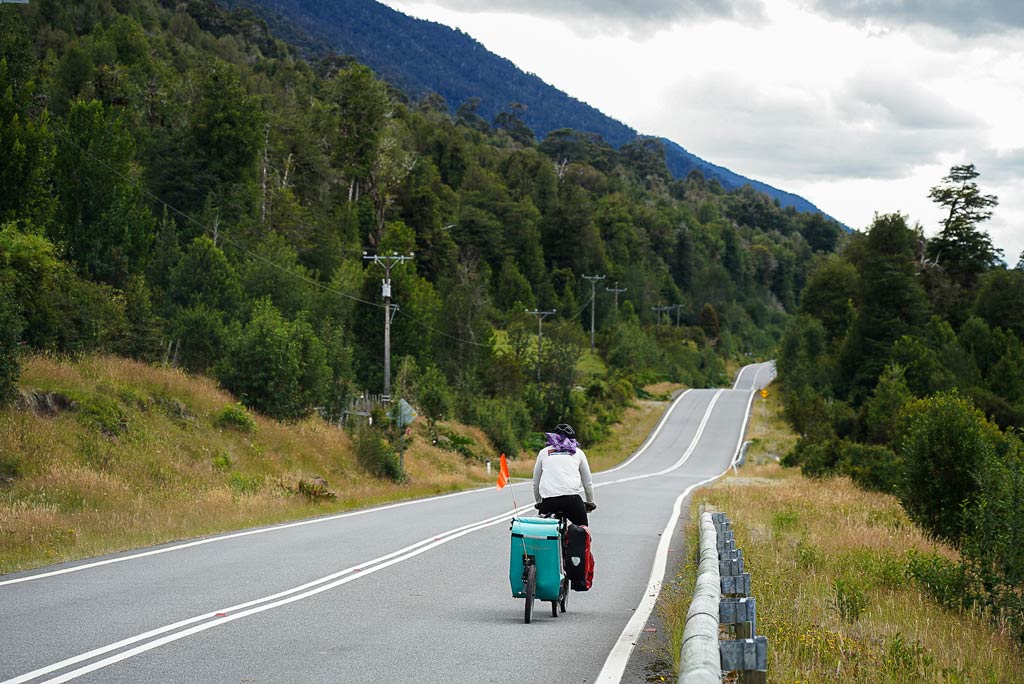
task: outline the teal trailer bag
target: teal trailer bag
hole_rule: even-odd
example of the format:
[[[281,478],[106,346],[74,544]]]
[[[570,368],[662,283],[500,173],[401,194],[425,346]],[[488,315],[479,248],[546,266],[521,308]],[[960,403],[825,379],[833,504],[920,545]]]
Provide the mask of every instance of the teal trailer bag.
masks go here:
[[[560,587],[563,575],[558,527],[558,521],[554,519],[524,517],[513,519],[511,529],[509,578],[513,596],[517,598],[525,598],[523,583],[524,556],[533,557],[537,570],[535,598],[545,601],[558,601]]]

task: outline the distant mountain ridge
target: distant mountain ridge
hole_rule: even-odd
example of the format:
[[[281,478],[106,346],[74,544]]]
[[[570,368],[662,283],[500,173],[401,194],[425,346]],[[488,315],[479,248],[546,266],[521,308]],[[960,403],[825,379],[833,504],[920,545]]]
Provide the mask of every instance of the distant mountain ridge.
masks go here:
[[[471,98],[480,98],[475,112],[489,122],[514,101],[527,106],[522,118],[541,140],[553,130],[566,128],[595,133],[617,148],[637,138],[639,132],[517,67],[513,62],[491,52],[466,33],[435,22],[410,17],[373,0],[224,0],[228,5],[250,7],[266,19],[282,37],[317,57],[329,50],[351,56],[374,69],[378,76],[415,99],[431,91],[443,96],[452,112]],[[695,156],[675,142],[662,137],[668,168],[677,179],[697,169],[708,179],[716,179],[727,191],[747,185],[801,212],[816,213],[822,211],[802,197],[745,177]]]

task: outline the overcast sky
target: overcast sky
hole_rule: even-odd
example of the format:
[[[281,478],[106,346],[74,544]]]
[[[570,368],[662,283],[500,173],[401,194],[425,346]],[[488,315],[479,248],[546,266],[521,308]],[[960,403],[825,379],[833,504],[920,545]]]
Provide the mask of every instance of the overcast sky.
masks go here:
[[[459,28],[527,71],[645,134],[665,136],[709,161],[803,196],[852,228],[866,229],[876,212],[902,211],[934,235],[941,213],[926,196],[955,163],[974,163],[980,172],[979,187],[1001,199],[992,220],[984,225],[1012,267],[1024,249],[1024,0],[384,0],[386,4],[405,13]]]

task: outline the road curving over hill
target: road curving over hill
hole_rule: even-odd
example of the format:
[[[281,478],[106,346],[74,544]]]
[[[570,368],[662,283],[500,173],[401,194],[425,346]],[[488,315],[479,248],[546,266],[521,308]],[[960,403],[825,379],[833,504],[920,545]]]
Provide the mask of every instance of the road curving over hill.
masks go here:
[[[203,682],[333,683],[342,682],[618,682],[659,588],[669,547],[680,544],[677,520],[688,493],[727,471],[740,446],[754,391],[771,381],[773,367],[768,362],[742,368],[732,389],[686,391],[675,400],[645,444],[620,466],[595,475],[597,510],[591,517],[596,561],[595,586],[590,592],[570,594],[568,612],[553,619],[545,604],[538,604],[532,625],[522,624],[522,601],[511,598],[508,580],[509,523],[514,507],[533,504],[528,481],[500,490],[487,488],[168,545],[0,577],[0,684],[155,682],[180,683]]]

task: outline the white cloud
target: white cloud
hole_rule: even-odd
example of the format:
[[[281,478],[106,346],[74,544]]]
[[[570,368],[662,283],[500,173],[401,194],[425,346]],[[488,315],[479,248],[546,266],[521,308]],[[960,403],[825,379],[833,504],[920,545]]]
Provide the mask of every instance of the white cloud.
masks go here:
[[[891,15],[883,25],[864,12],[867,23],[835,17],[843,7],[873,5],[869,0],[844,5],[815,0],[817,11],[807,11],[809,0],[773,0],[769,3],[586,2],[550,3],[537,0],[478,2],[471,0],[388,0],[404,11],[462,28],[491,49],[552,84],[646,134],[665,136],[711,162],[803,196],[851,227],[866,228],[875,212],[904,211],[930,231],[937,229],[939,213],[926,196],[955,163],[976,163],[983,191],[999,195],[1001,204],[985,227],[1013,265],[1024,246],[1024,156],[1024,31],[1005,31],[980,37],[938,28],[940,12],[923,13],[909,30],[886,2],[876,15]],[[1013,28],[1013,8],[983,2],[983,14]],[[578,26],[589,21],[606,29],[602,35],[581,31]],[[644,32],[637,27],[659,20],[661,30]],[[907,0],[903,9],[926,6]]]
[[[636,36],[650,35],[667,29],[672,25],[684,20],[715,18],[724,18],[742,21],[756,21],[762,17],[762,0],[633,0],[627,3],[620,0],[477,0],[408,0],[405,4],[411,7],[428,3],[453,11],[469,13],[503,13],[556,18],[564,22],[565,28],[582,35],[606,35],[624,32]]]
[[[942,154],[966,148],[984,148],[984,128],[980,119],[948,102],[907,75],[881,74],[861,71],[844,81],[811,86],[718,72],[688,75],[678,80],[666,95],[666,108],[647,119],[647,127],[638,124],[641,130],[656,126],[658,134],[680,142],[699,155],[749,176],[805,181],[817,178],[901,178],[920,166],[936,162]]]
[[[936,27],[964,36],[1007,32],[1024,28],[1024,5],[1018,0],[807,0],[806,5],[810,8],[836,18],[864,23],[879,23],[884,25],[905,26],[923,25]]]

